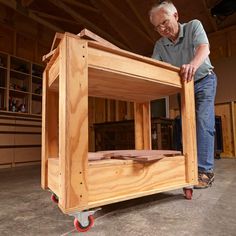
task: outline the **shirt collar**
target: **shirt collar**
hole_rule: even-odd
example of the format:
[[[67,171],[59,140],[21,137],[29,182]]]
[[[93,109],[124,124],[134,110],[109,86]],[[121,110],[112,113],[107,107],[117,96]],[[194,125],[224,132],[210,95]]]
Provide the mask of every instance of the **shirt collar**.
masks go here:
[[[179,33],[178,37],[175,44],[179,42],[180,38],[183,38],[184,36],[184,29],[183,24],[181,24],[179,23],[180,30]],[[164,45],[173,45],[173,42],[171,41],[167,38],[163,37],[163,39],[162,37]]]

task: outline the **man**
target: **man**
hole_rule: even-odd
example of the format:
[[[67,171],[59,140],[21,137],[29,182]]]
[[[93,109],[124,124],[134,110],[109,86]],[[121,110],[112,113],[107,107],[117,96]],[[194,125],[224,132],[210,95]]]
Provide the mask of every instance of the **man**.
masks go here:
[[[164,61],[176,66],[180,67],[180,75],[183,82],[187,83],[193,79],[194,79],[194,85],[197,133],[198,168],[198,185],[194,186],[196,188],[206,188],[211,185],[214,180],[214,175],[213,171],[214,163],[214,127],[215,123],[214,108],[214,102],[216,90],[216,76],[213,71],[213,66],[212,66],[208,56],[210,52],[208,39],[200,21],[196,20],[193,20],[187,23],[181,24],[178,21],[178,13],[172,2],[168,1],[162,1],[161,3],[154,5],[150,11],[150,20],[153,25],[155,30],[162,36],[156,43],[154,49],[152,57],[158,60]]]

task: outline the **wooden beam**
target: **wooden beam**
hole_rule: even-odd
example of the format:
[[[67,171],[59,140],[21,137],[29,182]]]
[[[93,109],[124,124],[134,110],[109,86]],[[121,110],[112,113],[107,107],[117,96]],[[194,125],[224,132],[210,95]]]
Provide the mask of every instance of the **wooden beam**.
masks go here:
[[[89,28],[96,31],[96,33],[100,34],[103,38],[104,37],[109,40],[113,42],[117,45],[118,45],[122,48],[126,47],[125,46],[110,35],[85,18],[77,13],[76,11],[71,8],[70,7],[59,0],[48,0],[57,7],[60,8],[70,15],[70,16],[76,20],[77,21],[82,23],[80,24],[84,24],[86,28]]]
[[[128,50],[132,49],[133,43],[127,39],[127,35],[126,37],[122,32],[117,26],[116,22],[115,22],[108,16],[107,15],[105,11],[100,7],[100,3],[96,0],[91,0],[91,3],[100,10],[101,13],[100,13],[111,27],[112,27],[114,31],[115,30],[117,34],[121,37],[123,41],[128,47],[123,48],[127,50]]]
[[[131,9],[132,9],[133,12],[138,19],[139,21],[142,25],[146,32],[149,36],[151,39],[156,40],[152,37],[154,36],[150,26],[152,24],[147,25],[146,22],[140,14],[140,13],[133,2],[131,1],[133,0],[126,0],[126,1]]]
[[[214,30],[214,31],[218,31],[218,28],[216,23],[212,17],[211,16],[210,8],[208,6],[206,2],[206,0],[202,0],[203,6],[204,4],[205,13],[207,16]]]
[[[126,15],[124,14],[116,7],[109,1],[103,0],[100,1],[102,2],[117,16],[121,19],[122,19],[125,24],[134,30],[140,35],[141,35],[148,41],[152,43],[154,43],[153,39],[152,39],[146,34],[138,27],[135,24],[129,20],[128,19]]]
[[[50,14],[45,13],[40,11],[34,10],[30,10],[31,13],[32,11],[32,13],[40,16],[41,17],[50,19],[62,22],[64,22],[72,24],[80,25],[82,24],[76,21],[63,18],[61,16],[57,16]]]
[[[60,28],[45,20],[35,14],[31,12],[29,12],[28,15],[30,18],[43,25],[46,26],[56,32],[64,32],[64,30]]]
[[[117,45],[112,44],[108,41],[95,34],[87,29],[83,29],[78,35],[79,37],[92,40],[96,41],[100,43],[105,46],[116,49],[119,49],[119,47],[115,46]]]
[[[236,131],[235,116],[235,110],[234,101],[232,101],[231,104],[231,116],[232,128],[233,144],[233,154],[235,158],[236,156]]]
[[[29,7],[30,5],[31,4],[32,4],[34,0],[21,0],[21,5],[24,7]]]
[[[62,1],[72,5],[77,6],[81,8],[86,9],[86,10],[98,13],[99,11],[99,10],[86,4],[82,3],[78,1],[70,0],[62,0]]]
[[[0,4],[1,2],[2,4],[11,8],[15,10],[16,10],[17,4],[15,0],[10,0],[6,1],[4,0],[0,0]]]
[[[0,0],[0,3],[11,8],[17,12],[36,21],[37,22],[53,30],[54,31],[62,32],[65,31],[56,26],[45,20],[44,20],[28,10],[29,9],[24,8],[24,11],[19,9],[18,6],[17,2],[14,0],[4,1],[6,0]]]

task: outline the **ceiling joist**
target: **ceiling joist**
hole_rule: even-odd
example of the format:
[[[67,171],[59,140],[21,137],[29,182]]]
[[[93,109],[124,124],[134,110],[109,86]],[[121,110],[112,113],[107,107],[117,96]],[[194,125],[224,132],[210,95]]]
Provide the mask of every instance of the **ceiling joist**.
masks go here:
[[[141,35],[148,41],[152,43],[153,43],[153,39],[152,39],[146,34],[138,27],[129,20],[128,19],[122,12],[109,1],[105,0],[101,0],[103,3],[105,5],[116,15],[126,23],[126,24],[140,35]]]
[[[152,32],[149,24],[148,26],[146,22],[143,18],[133,2],[131,1],[133,0],[126,0],[127,3],[137,18],[142,25],[146,32],[149,36],[151,39],[156,40],[153,37],[153,32]]]
[[[31,4],[32,4],[34,0],[21,0],[21,5],[24,7],[29,7],[30,5]]]
[[[96,33],[103,37],[112,42],[118,46],[122,48],[125,48],[126,46],[122,44],[122,43],[118,41],[110,35],[98,27],[94,24],[87,20],[87,19],[80,15],[75,11],[67,5],[62,2],[63,1],[57,0],[48,0],[57,7],[61,9],[67,13],[73,18],[77,21],[84,25],[84,26],[88,28],[92,31],[95,30],[96,32],[94,33]]]
[[[208,5],[206,1],[207,0],[202,0],[202,2],[204,6],[205,12],[213,28],[215,32],[218,31],[218,28],[216,23],[212,17],[211,18],[210,8],[209,10]]]
[[[58,27],[43,19],[39,17],[35,14],[31,12],[26,8],[23,9],[19,7],[18,3],[14,0],[4,1],[6,0],[0,0],[0,3],[11,8],[17,12],[25,16],[30,18],[39,23],[53,30],[54,31],[61,32],[65,31]],[[21,7],[23,7],[22,5]]]
[[[62,1],[71,5],[78,6],[80,8],[86,9],[86,10],[98,13],[99,11],[99,10],[95,8],[80,2],[75,0],[62,0]]]
[[[117,27],[116,21],[115,23],[113,20],[113,18],[109,18],[105,12],[101,7],[100,9],[100,5],[97,0],[90,0],[93,5],[102,12],[101,13],[101,14],[107,22],[113,29],[122,39],[123,41],[128,47],[124,48],[127,50],[133,49],[132,48],[133,43],[132,42],[128,40],[127,36],[123,34],[121,30],[118,28]]]
[[[51,14],[49,14],[39,11],[33,10],[31,10],[29,11],[41,17],[50,19],[61,22],[65,22],[70,24],[81,25],[79,22],[73,20],[69,20],[61,17],[60,16],[56,16]]]

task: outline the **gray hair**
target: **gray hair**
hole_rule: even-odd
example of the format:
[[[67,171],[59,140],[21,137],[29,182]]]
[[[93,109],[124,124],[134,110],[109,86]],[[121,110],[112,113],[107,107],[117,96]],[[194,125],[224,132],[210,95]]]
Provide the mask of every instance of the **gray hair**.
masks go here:
[[[151,10],[149,12],[150,20],[152,21],[153,14],[158,10],[163,8],[168,14],[173,14],[177,12],[177,10],[173,3],[171,1],[167,0],[163,1],[159,2],[161,3],[156,3],[156,4],[152,6]]]

